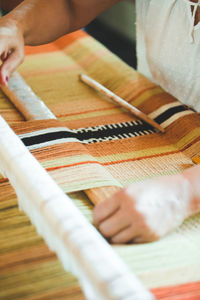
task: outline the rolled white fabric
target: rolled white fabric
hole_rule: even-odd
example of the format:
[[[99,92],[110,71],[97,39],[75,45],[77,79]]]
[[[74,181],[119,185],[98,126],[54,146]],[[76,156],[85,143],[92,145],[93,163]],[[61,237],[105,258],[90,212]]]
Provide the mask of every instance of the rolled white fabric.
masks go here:
[[[4,119],[0,115],[0,169],[9,179],[17,194],[20,206],[27,214],[35,225],[38,231],[44,238],[50,248],[56,252],[63,265],[66,270],[71,272],[78,277],[87,298],[93,300],[103,300],[119,299],[128,300],[132,299],[137,300],[147,300],[154,299],[153,295],[147,290],[120,259],[98,232],[87,220],[75,206],[68,196],[63,192],[27,149],[7,124]]]
[[[15,106],[19,111],[24,116],[26,120],[34,120],[53,119],[57,119],[54,115],[48,108],[42,100],[34,93],[30,87],[24,80],[20,75],[18,72],[14,72],[10,78],[9,79],[8,86],[4,85],[1,86],[1,88],[4,93]]]

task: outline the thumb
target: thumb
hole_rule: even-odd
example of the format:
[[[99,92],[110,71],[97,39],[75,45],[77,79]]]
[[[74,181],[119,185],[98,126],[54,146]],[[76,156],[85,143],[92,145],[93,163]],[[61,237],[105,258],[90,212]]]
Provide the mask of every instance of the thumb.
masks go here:
[[[0,82],[2,85],[6,85],[8,81],[8,79],[11,75],[22,62],[23,62],[24,58],[24,51],[14,50],[3,62],[0,69]]]

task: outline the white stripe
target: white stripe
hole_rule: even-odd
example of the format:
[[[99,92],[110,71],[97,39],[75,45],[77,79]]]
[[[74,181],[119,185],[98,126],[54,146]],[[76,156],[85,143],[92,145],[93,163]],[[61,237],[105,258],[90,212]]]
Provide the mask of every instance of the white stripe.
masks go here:
[[[18,135],[20,139],[24,138],[36,136],[49,133],[56,132],[64,131],[69,132],[74,132],[66,127],[56,127],[54,128],[49,128],[41,130],[31,132],[23,134]]]
[[[181,117],[186,116],[184,115],[188,115],[194,113],[193,111],[189,110],[181,112],[180,112],[172,116],[168,119],[162,123],[160,125],[164,128],[165,128]]]

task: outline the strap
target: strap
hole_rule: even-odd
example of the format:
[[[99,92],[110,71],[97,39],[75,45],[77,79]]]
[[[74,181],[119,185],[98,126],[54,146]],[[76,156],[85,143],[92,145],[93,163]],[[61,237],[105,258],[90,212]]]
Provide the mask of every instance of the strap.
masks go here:
[[[184,0],[188,5],[189,3],[189,5],[194,7],[192,13],[192,19],[190,31],[190,42],[193,43],[194,41],[194,34],[195,22],[195,18],[198,7],[199,5],[200,7],[200,0],[196,1],[198,2],[193,2],[188,0]]]

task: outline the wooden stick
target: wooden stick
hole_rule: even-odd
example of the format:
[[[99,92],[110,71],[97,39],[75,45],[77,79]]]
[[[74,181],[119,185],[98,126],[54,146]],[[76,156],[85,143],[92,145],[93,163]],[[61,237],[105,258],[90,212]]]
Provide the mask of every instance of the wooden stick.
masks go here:
[[[80,74],[79,77],[80,80],[84,83],[91,87],[95,90],[99,92],[111,100],[135,115],[136,116],[144,121],[157,129],[161,132],[165,132],[165,129],[162,127],[152,119],[150,118],[145,114],[127,102],[102,85],[101,84],[90,77],[84,74]]]

